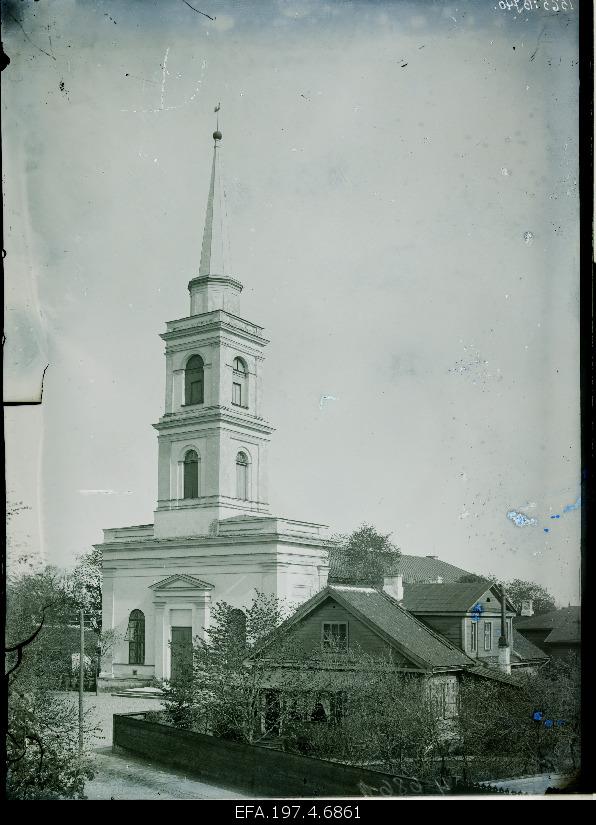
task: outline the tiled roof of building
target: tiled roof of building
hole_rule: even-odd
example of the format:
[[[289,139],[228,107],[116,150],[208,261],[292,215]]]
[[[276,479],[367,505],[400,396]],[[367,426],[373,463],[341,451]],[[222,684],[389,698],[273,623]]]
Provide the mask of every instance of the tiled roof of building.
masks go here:
[[[544,644],[579,643],[581,642],[580,622],[571,622],[563,626],[553,629],[549,634],[544,641]]]
[[[403,607],[412,612],[427,613],[466,613],[474,604],[491,586],[491,581],[470,583],[452,583],[430,584],[422,583],[404,584],[404,590]]]
[[[468,673],[480,677],[503,683],[520,687],[519,682],[512,676],[500,671],[495,668],[481,665],[478,665],[465,671]]]
[[[351,586],[332,585],[328,587],[329,592],[350,609],[378,628],[401,648],[406,656],[411,655],[426,666],[432,668],[462,666],[467,667],[473,662],[469,657],[438,634],[431,630],[402,607],[393,599],[376,588]]]
[[[542,630],[560,628],[577,624],[579,627],[580,615],[580,606],[568,606],[570,607],[553,610],[543,614],[539,614],[528,617],[520,617],[515,620],[515,626],[520,630]]]
[[[396,564],[395,575],[401,574],[405,583],[424,582],[436,581],[440,576],[444,583],[455,582],[463,575],[469,575],[469,571],[463,569],[441,560],[435,557],[427,556],[402,555]]]
[[[546,654],[514,628],[513,631],[513,652],[524,660],[532,660],[536,659],[545,660],[549,658]]]
[[[581,640],[581,635],[579,627],[579,621],[578,623],[564,627],[557,627],[549,633],[544,642],[545,645],[561,644],[578,644]]]
[[[388,553],[386,557],[385,574],[390,575],[402,575],[404,582],[432,582],[441,577],[444,582],[456,582],[462,575],[470,575],[467,571],[434,557],[428,556],[401,555],[397,553]],[[373,576],[355,572],[353,568],[337,548],[331,548],[329,552],[329,583],[362,583],[377,584]]]

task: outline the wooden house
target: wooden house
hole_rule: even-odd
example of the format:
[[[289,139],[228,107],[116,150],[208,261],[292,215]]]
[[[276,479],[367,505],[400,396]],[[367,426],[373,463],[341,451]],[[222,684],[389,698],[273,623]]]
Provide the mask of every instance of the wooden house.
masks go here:
[[[472,583],[416,583],[403,585],[403,607],[474,660],[489,665],[498,665],[499,639],[501,635],[501,590],[496,584],[485,581]],[[516,631],[513,625],[516,609],[512,602],[507,598],[505,612],[506,636],[510,649],[510,663],[512,669],[536,667],[548,661],[548,656]]]
[[[300,606],[278,631],[275,638],[291,640],[288,650],[299,651],[299,655],[290,655],[282,662],[273,660],[262,685],[266,691],[267,716],[270,721],[273,708],[279,708],[284,696],[301,694],[309,699],[301,702],[302,719],[306,710],[312,719],[331,718],[338,715],[338,695],[370,677],[377,661],[379,669],[390,664],[393,672],[424,680],[438,717],[447,721],[457,715],[459,686],[463,678],[490,679],[516,686],[515,679],[494,667],[484,666],[462,648],[460,635],[455,641],[435,629],[401,604],[390,590],[366,584],[331,584]],[[258,651],[259,656],[266,654],[267,642]],[[473,596],[483,596],[476,584]],[[456,618],[457,627],[462,628],[461,615]]]
[[[570,606],[568,607],[550,611],[541,615],[523,616],[514,619],[514,632],[541,650],[548,656],[560,658],[579,654],[581,638],[580,629],[580,606]]]

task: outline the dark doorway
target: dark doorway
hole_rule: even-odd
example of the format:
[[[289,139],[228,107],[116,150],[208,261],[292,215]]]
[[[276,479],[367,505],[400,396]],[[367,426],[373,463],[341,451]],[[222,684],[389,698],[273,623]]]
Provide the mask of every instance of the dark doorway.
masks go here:
[[[192,677],[192,665],[193,661],[192,646],[192,627],[172,627],[171,631],[171,681]]]

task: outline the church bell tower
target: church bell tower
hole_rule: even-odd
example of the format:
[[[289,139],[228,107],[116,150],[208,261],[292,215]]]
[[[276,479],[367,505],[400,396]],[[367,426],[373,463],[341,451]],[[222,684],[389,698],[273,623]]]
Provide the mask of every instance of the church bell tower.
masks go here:
[[[165,412],[155,427],[158,432],[158,502],[155,517],[154,536],[160,538],[217,534],[219,520],[237,516],[266,516],[269,512],[267,485],[267,450],[273,427],[262,417],[262,371],[266,341],[262,327],[242,318],[240,306],[241,282],[231,275],[226,220],[226,202],[220,166],[222,133],[217,129],[213,134],[213,156],[198,276],[189,281],[190,309],[188,317],[168,322],[166,332],[160,336],[165,342],[166,370]]]

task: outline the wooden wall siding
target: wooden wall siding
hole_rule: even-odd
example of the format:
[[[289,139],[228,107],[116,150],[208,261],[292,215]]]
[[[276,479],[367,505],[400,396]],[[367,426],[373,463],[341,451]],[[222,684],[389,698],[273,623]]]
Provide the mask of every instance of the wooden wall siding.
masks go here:
[[[462,650],[462,645],[461,616],[420,616],[421,621],[429,627],[439,633],[446,638],[453,644]]]
[[[322,623],[327,622],[346,622],[348,626],[348,643],[351,650],[359,650],[367,654],[385,657],[389,654],[392,648],[386,641],[334,600],[329,598],[296,624],[292,630],[292,635],[296,642],[308,652],[317,652],[321,651]],[[398,658],[398,664],[408,667],[415,666],[399,654],[395,654]]]

